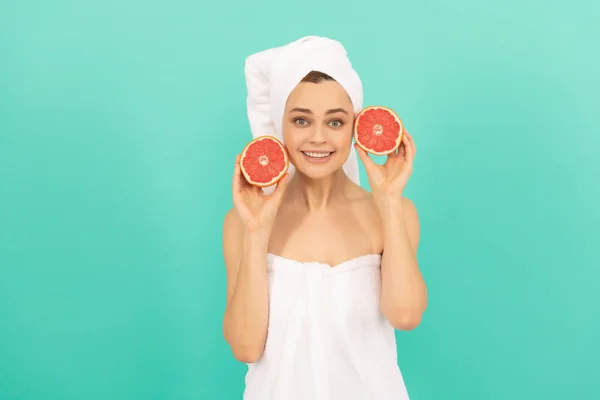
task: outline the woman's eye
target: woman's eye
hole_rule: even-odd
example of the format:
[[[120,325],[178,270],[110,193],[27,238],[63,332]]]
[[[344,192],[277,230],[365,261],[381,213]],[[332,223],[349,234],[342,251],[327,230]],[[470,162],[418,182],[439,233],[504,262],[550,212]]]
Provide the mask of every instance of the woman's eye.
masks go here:
[[[332,126],[337,128],[338,126],[339,128],[342,124],[342,122],[338,120],[334,120],[336,121],[333,121],[329,124],[332,124]]]
[[[304,125],[308,122],[305,119],[299,118],[295,120],[296,124],[300,125]]]

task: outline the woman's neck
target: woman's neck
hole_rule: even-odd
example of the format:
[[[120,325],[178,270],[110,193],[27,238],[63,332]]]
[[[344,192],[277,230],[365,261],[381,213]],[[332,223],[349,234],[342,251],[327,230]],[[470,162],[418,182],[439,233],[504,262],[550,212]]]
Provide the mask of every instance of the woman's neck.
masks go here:
[[[341,169],[332,174],[320,179],[312,179],[298,172],[295,172],[290,182],[286,191],[286,196],[293,202],[305,208],[309,211],[318,211],[326,209],[333,202],[343,197],[350,181]]]

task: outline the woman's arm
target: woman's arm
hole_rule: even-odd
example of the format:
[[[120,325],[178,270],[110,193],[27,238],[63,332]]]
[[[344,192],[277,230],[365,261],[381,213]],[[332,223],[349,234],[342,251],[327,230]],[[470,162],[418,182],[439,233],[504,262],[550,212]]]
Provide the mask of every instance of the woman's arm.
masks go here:
[[[227,301],[223,324],[223,331],[225,339],[230,346],[235,358],[248,364],[257,361],[262,355],[266,338],[268,323],[268,294],[266,256],[268,248],[269,234],[268,230],[249,232],[241,222],[235,210],[231,209],[225,217],[223,228],[223,248],[226,267],[227,285]]]
[[[380,214],[383,232],[382,280],[381,309],[385,316],[396,329],[403,330],[410,330],[418,326],[427,305],[427,289],[423,278],[420,272],[416,255],[420,236],[420,229],[417,211],[413,203],[405,197],[389,197],[384,200],[380,208]]]

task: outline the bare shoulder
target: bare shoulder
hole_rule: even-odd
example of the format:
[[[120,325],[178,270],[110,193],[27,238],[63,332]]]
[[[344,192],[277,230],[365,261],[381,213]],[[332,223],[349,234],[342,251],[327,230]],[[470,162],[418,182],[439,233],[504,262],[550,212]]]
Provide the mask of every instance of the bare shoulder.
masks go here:
[[[365,224],[378,233],[381,231],[381,216],[375,202],[372,192],[366,190],[361,188],[361,192],[357,190],[354,203],[358,214]],[[412,246],[416,252],[420,239],[420,226],[418,210],[415,204],[410,198],[403,196],[401,199],[403,219],[405,228],[409,236]]]
[[[415,252],[417,251],[420,239],[420,225],[418,211],[416,206],[412,200],[404,196],[401,197],[402,211],[403,217],[402,219],[412,247]]]
[[[357,201],[357,205],[363,209],[363,211],[368,211],[371,213],[376,213],[378,212],[372,192],[363,189],[363,191],[360,195],[356,197]],[[413,201],[407,197],[401,197],[402,209],[405,217],[414,218],[418,219],[418,212],[416,207]]]
[[[378,212],[374,200],[372,192],[369,191],[359,186],[353,193],[353,204],[356,211],[366,219],[375,221],[374,220],[378,219]]]
[[[401,198],[402,202],[402,208],[404,213],[407,218],[414,218],[418,220],[418,211],[416,206],[412,200],[407,197],[404,196]]]
[[[375,253],[381,253],[383,250],[383,234],[380,217],[371,192],[361,187],[357,186],[351,190],[349,197],[349,201],[351,212],[355,220],[358,224],[357,228],[360,235],[368,240],[369,251]]]

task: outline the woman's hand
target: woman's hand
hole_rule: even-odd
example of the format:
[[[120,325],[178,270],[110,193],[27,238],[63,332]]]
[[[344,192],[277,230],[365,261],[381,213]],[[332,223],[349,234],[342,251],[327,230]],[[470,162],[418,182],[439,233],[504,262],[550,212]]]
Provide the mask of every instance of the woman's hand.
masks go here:
[[[248,232],[255,232],[263,230],[270,230],[277,214],[289,177],[289,172],[279,181],[273,193],[268,195],[263,192],[262,188],[250,185],[242,174],[239,162],[241,156],[238,154],[235,161],[234,174],[232,186],[233,202],[234,206]]]
[[[416,147],[410,134],[405,129],[402,141],[398,149],[394,152],[388,155],[385,164],[381,165],[376,164],[370,157],[368,153],[355,144],[359,156],[365,166],[371,189],[376,200],[381,200],[392,197],[400,197],[412,173],[413,164],[413,160],[416,153]]]

